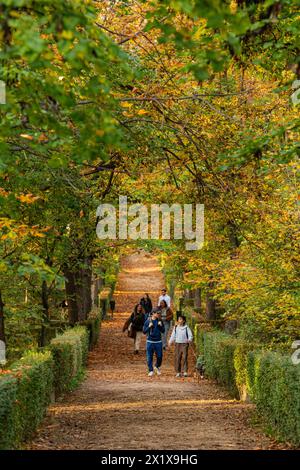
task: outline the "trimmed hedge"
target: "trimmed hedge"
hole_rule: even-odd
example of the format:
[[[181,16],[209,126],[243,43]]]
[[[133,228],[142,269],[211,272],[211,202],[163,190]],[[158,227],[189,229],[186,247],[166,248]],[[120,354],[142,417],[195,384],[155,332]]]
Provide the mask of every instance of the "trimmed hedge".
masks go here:
[[[110,287],[104,287],[98,295],[98,301],[100,308],[101,313],[101,317],[102,319],[106,318],[107,312],[109,311],[110,305],[110,301],[112,297],[113,289]]]
[[[49,351],[36,353],[28,353],[11,367],[11,373],[8,375],[0,376],[0,402],[1,406],[0,417],[0,449],[11,449],[18,448],[23,441],[30,438],[44,417],[47,407],[50,403],[53,387],[53,360]]]
[[[294,365],[291,361],[291,357],[272,352],[256,352],[249,353],[247,368],[247,385],[251,399],[256,403],[258,411],[263,415],[270,428],[277,438],[290,442],[295,445],[300,445],[300,365]]]
[[[236,345],[236,341],[221,332],[217,334],[209,332],[203,336],[203,349],[205,361],[205,370],[207,375],[208,375],[222,385],[226,386],[234,396],[238,396],[238,391],[235,378],[234,353]]]
[[[97,344],[98,343],[101,324],[101,313],[96,311],[91,312],[91,313],[86,321],[81,324],[85,325],[87,327],[89,335],[89,350],[92,350]]]
[[[243,399],[249,398],[257,405],[257,409],[264,421],[268,426],[268,430],[278,439],[286,441],[296,445],[300,445],[300,364],[296,365],[292,364],[290,357],[278,353],[258,350],[256,345],[239,339],[218,331],[201,332],[198,324],[195,329],[195,340],[198,353],[204,357],[206,375],[224,386],[235,396],[239,396]]]
[[[16,405],[17,381],[17,378],[11,375],[5,374],[7,375],[0,375],[0,449],[9,449],[14,441],[14,408]]]
[[[54,360],[54,377],[55,391],[56,395],[59,395],[71,388],[74,381],[79,378],[87,361],[89,342],[89,336],[86,327],[82,326],[77,326],[67,331],[52,340],[49,347],[52,353]]]
[[[38,352],[29,352],[21,359],[11,366],[11,370],[0,373],[0,449],[18,449],[23,442],[30,438],[43,419],[49,404],[55,393],[56,396],[74,387],[79,380],[87,363],[89,344],[91,348],[98,340],[100,321],[100,315],[89,318],[87,326],[76,326],[53,339],[48,347]]]

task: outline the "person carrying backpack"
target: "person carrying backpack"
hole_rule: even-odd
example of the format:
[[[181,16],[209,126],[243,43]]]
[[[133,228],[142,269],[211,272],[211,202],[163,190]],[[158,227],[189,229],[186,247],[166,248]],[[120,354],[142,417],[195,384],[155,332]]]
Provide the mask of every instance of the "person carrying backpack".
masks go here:
[[[183,315],[179,315],[177,323],[174,327],[169,341],[169,346],[173,343],[175,343],[175,365],[176,377],[181,377],[182,373],[181,363],[183,359],[183,376],[186,377],[188,376],[188,354],[189,344],[193,341],[193,337],[191,329],[186,325],[186,317]]]
[[[161,367],[163,355],[162,340],[162,335],[165,330],[164,325],[160,317],[160,311],[153,311],[152,313],[146,321],[143,328],[143,333],[147,335],[147,347],[146,351],[147,357],[147,362],[149,371],[148,376],[152,377],[155,369],[156,375],[161,375],[160,367]],[[156,364],[153,370],[153,359],[154,353],[156,356]]]
[[[144,323],[145,320],[144,315],[144,310],[142,304],[137,304],[134,309],[133,313],[131,315],[126,321],[123,327],[123,332],[128,331],[128,336],[134,339],[134,354],[139,354],[140,343],[141,341]]]

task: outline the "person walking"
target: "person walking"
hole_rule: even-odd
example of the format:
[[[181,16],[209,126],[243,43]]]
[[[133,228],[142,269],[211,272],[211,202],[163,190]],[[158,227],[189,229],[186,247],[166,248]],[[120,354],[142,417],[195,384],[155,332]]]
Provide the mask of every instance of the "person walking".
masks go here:
[[[160,317],[160,312],[155,310],[149,317],[146,321],[143,328],[143,333],[147,335],[146,350],[148,370],[149,370],[148,376],[152,377],[154,375],[154,371],[159,375],[161,375],[161,371],[160,369],[162,362],[163,357],[162,338],[162,333],[164,333],[165,329],[164,325]],[[153,369],[153,359],[154,353],[156,356],[156,364]]]
[[[161,300],[159,308],[160,308],[161,317],[164,324],[165,330],[165,331],[162,336],[162,341],[163,349],[166,350],[167,344],[167,338],[169,330],[170,330],[173,318],[173,312],[170,307],[169,308],[165,300]]]
[[[131,315],[126,321],[123,327],[123,332],[128,331],[128,336],[134,339],[134,354],[139,354],[140,344],[143,332],[143,328],[145,320],[144,313],[144,309],[141,304],[137,304],[134,309]]]
[[[158,301],[158,306],[160,306],[160,302],[163,300],[165,300],[165,303],[166,301],[168,307],[172,306],[171,305],[171,299],[169,295],[168,295],[166,290],[164,287],[161,291],[161,294]]]
[[[186,377],[188,376],[188,354],[189,344],[193,342],[193,337],[191,329],[186,324],[186,317],[183,315],[179,315],[177,323],[174,327],[169,341],[169,346],[173,343],[175,343],[175,365],[176,377],[181,377],[182,373],[182,360],[183,362],[183,376]]]
[[[140,303],[143,307],[145,311],[145,316],[148,317],[152,310],[152,303],[151,298],[150,298],[148,293],[145,293],[141,300],[140,299]]]

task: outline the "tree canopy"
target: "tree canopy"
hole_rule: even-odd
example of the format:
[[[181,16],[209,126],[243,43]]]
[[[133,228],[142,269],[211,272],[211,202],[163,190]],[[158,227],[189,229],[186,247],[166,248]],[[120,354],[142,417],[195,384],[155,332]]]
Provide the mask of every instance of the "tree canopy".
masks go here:
[[[0,104],[0,254],[0,339],[5,337],[3,314],[5,314],[8,348],[12,353],[35,342],[35,331],[57,316],[57,306],[64,297],[64,284],[70,299],[76,294],[78,298],[69,318],[73,323],[85,318],[90,308],[89,294],[92,274],[100,266],[109,273],[115,254],[126,248],[126,243],[99,240],[96,236],[96,209],[100,202],[117,202],[119,195],[127,195],[130,202],[153,203],[202,203],[205,207],[205,242],[202,250],[191,252],[185,251],[183,241],[142,242],[143,246],[162,251],[167,269],[181,286],[200,289],[220,307],[220,315],[241,320],[241,331],[275,346],[288,346],[297,336],[300,324],[299,268],[299,109],[297,93],[300,75],[299,37],[299,2],[294,0],[170,1],[116,1],[4,0],[0,6],[0,79],[6,84],[6,104]]]

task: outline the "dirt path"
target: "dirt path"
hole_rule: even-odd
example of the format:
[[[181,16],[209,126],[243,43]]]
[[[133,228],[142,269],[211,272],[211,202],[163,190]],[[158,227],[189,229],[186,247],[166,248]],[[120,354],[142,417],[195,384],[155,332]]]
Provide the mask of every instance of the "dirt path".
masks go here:
[[[143,350],[139,356],[133,356],[133,341],[121,333],[122,326],[137,301],[146,290],[155,302],[164,281],[156,259],[142,253],[136,253],[124,258],[115,294],[117,309],[114,321],[105,321],[102,326],[99,345],[90,355],[87,378],[77,390],[50,407],[46,420],[29,448],[34,449],[194,449],[264,449],[273,447],[271,441],[251,428],[248,423],[252,406],[231,399],[226,393],[208,380],[203,380],[199,385],[193,377],[192,354],[190,362],[191,377],[179,379],[175,378],[173,368],[173,350],[165,352],[161,376],[151,378],[147,376],[145,357],[145,338],[142,344]]]

